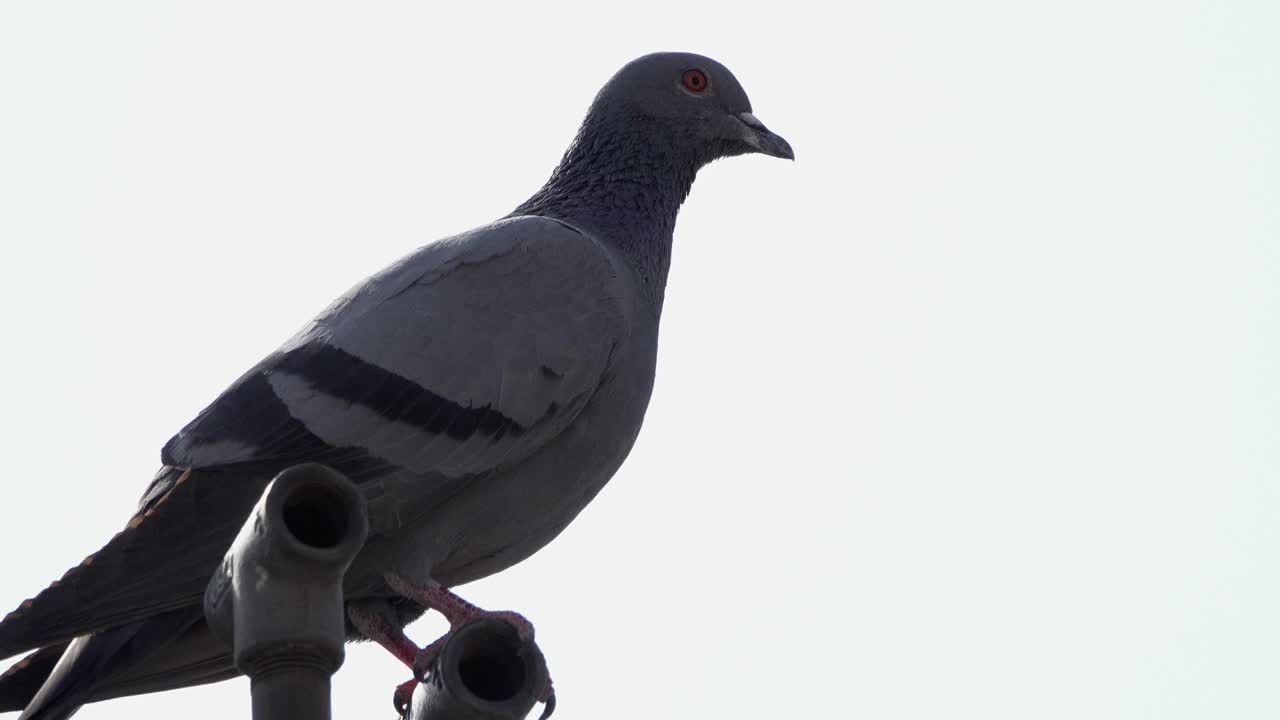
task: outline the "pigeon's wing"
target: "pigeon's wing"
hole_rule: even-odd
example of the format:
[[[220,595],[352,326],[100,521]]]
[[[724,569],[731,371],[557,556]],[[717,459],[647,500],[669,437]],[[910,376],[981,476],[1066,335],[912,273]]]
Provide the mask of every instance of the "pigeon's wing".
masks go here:
[[[237,382],[165,447],[166,465],[204,467],[243,463],[325,461],[349,472],[357,481],[385,466],[454,478],[473,475],[518,461],[560,432],[595,390],[626,330],[622,286],[608,256],[594,240],[566,224],[540,217],[521,216],[426,247],[348,293],[286,345]]]
[[[628,330],[624,298],[626,286],[609,255],[590,237],[555,220],[519,216],[428,246],[354,288],[281,348],[243,376],[164,447],[165,468],[147,490],[137,516],[105,548],[0,622],[0,657],[199,602],[204,585],[267,480],[286,465],[315,460],[343,469],[376,497],[379,479],[394,473],[421,475],[423,485],[461,484],[478,475],[515,464],[544,446],[570,423],[598,387]],[[374,526],[396,524],[394,503],[371,498]]]

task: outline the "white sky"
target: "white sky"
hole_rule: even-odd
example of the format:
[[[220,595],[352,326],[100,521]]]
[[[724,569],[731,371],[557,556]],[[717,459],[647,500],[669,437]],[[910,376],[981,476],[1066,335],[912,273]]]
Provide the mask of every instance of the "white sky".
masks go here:
[[[159,446],[231,381],[354,282],[421,244],[502,216],[544,182],[598,87],[628,59],[658,49],[710,54],[734,69],[763,121],[794,143],[796,164],[756,157],[723,161],[702,172],[678,225],[655,396],[638,447],[612,484],[559,540],[520,567],[463,589],[477,604],[518,609],[534,620],[558,688],[561,718],[1277,718],[1280,710],[1280,111],[1280,3],[1258,2],[894,2],[833,5],[648,2],[498,9],[483,3],[4,3],[0,10],[0,307],[4,308],[0,425],[5,451],[0,610],[10,609],[98,547],[123,524],[158,463]],[[87,707],[82,718],[247,717],[248,685],[243,681]],[[391,717],[391,689],[408,675],[380,649],[354,647],[334,683],[336,718]],[[443,627],[435,619],[412,628],[424,643]]]

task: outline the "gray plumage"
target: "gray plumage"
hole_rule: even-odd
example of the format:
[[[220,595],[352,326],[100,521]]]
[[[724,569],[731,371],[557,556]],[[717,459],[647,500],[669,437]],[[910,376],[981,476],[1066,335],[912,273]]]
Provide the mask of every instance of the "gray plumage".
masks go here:
[[[353,288],[283,346],[245,374],[163,447],[163,467],[144,494],[136,516],[105,547],[0,622],[0,657],[37,650],[0,678],[0,711],[26,708],[22,720],[66,718],[86,702],[225,679],[236,674],[226,649],[210,635],[199,608],[207,580],[265,485],[278,471],[305,460],[327,463],[355,479],[368,499],[372,535],[345,579],[348,602],[369,606],[405,624],[424,611],[386,587],[387,571],[419,584],[459,585],[512,566],[548,543],[585,507],[621,465],[638,435],[653,385],[658,332],[676,215],[700,167],[719,157],[755,152],[791,158],[790,147],[756,120],[743,90],[730,72],[712,59],[668,52],[640,58],[621,69],[598,94],[576,138],[547,184],[506,219],[426,246]]]

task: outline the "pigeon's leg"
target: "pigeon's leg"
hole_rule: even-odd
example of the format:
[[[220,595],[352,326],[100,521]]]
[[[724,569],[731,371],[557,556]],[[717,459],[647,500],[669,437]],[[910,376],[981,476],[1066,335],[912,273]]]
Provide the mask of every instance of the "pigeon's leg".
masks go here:
[[[450,632],[463,624],[478,618],[493,618],[506,621],[513,626],[522,642],[532,642],[534,638],[534,629],[532,624],[520,614],[510,611],[488,611],[473,605],[442,586],[418,587],[393,574],[387,574],[386,580],[393,591],[402,596],[441,613],[450,624]],[[546,720],[554,710],[557,701],[549,674],[546,683],[539,700],[545,704],[540,720]],[[428,667],[449,635],[447,634],[422,650],[418,658],[418,668]]]
[[[390,622],[384,613],[363,604],[352,603],[348,606],[347,614],[353,626],[368,639],[380,645],[408,667],[412,669],[415,658],[419,651],[419,647],[404,634],[402,629]]]
[[[415,660],[421,653],[428,659],[433,659],[443,645],[444,637],[421,649],[379,610],[362,604],[354,603],[348,606],[347,614],[353,625],[364,636],[380,645],[413,671]],[[413,693],[420,679],[415,671],[415,677],[397,686],[393,695],[393,704],[402,717],[406,717]]]
[[[534,629],[532,624],[520,614],[509,611],[487,611],[466,601],[449,590],[439,585],[423,588],[412,585],[397,576],[389,574],[386,579],[393,591],[424,606],[437,611],[449,622],[451,630],[474,619],[481,618],[491,618],[504,620],[515,628],[522,642],[531,642],[534,637]]]

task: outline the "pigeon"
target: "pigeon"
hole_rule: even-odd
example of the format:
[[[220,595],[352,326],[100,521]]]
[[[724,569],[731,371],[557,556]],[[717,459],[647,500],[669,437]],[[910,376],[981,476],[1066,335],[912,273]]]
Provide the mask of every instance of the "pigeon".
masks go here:
[[[512,567],[549,543],[586,507],[623,463],[640,431],[654,383],[658,335],[676,218],[699,169],[718,158],[754,153],[794,160],[790,145],[758,120],[740,83],[726,67],[711,58],[689,53],[656,53],[628,62],[597,93],[575,138],[545,185],[508,215],[482,227],[426,245],[357,285],[235,382],[162,447],[162,467],[143,493],[136,512],[107,544],[0,621],[0,659],[33,650],[0,678],[0,711],[23,710],[19,720],[63,720],[86,703],[218,681],[237,676],[228,647],[211,633],[200,606],[205,586],[257,499],[275,474],[300,463],[321,462],[349,476],[367,499],[370,535],[344,578],[349,640],[376,640],[410,666],[423,653],[405,637],[403,627],[431,608],[443,613],[452,625],[480,615],[499,614],[529,636],[533,627],[516,613],[489,613],[459,599],[450,589]]]

